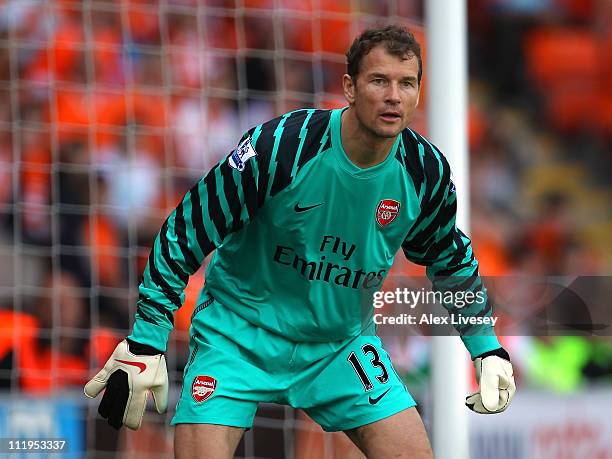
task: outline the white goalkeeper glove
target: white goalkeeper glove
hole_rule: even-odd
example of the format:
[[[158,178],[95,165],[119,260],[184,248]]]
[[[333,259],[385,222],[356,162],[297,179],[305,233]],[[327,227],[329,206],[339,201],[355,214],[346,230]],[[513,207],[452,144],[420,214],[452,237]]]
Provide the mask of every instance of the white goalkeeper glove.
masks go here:
[[[472,394],[466,398],[466,406],[476,413],[487,414],[492,414],[502,412],[507,408],[515,393],[516,387],[513,375],[513,370],[508,353],[502,348],[482,354],[474,360],[477,380],[479,384],[479,391]]]
[[[94,398],[105,388],[106,389],[98,409],[99,414],[107,420],[108,424],[117,429],[124,425],[133,430],[138,429],[141,425],[146,405],[148,392],[152,392],[157,412],[162,414],[167,410],[168,396],[168,378],[165,359],[161,352],[149,346],[126,339],[119,343],[102,370],[85,385],[84,392],[87,397]]]

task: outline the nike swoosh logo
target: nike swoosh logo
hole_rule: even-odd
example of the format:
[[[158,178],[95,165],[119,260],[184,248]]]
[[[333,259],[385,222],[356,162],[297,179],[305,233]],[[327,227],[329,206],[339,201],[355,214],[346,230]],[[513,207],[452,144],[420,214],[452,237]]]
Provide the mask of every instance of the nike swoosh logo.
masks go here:
[[[384,393],[379,396],[375,398],[369,397],[369,403],[372,405],[374,405],[378,403],[390,390],[391,389],[387,389]]]
[[[319,206],[323,205],[325,203],[320,203],[313,205],[304,207],[300,207],[299,204],[300,203],[296,203],[294,207],[294,211],[297,212],[302,212],[310,210]]]
[[[127,361],[118,359],[114,359],[118,362],[133,366],[134,366],[140,369],[140,372],[138,373],[142,373],[146,368],[146,364],[139,362]]]

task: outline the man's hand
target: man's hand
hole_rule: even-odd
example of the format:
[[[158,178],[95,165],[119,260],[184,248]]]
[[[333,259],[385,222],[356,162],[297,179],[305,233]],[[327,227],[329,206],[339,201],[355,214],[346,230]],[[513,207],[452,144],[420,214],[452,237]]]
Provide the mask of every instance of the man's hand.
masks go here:
[[[94,398],[105,388],[106,389],[98,409],[101,416],[108,420],[108,424],[117,429],[124,425],[131,429],[137,430],[141,424],[146,404],[148,391],[152,392],[157,412],[161,414],[166,411],[168,399],[168,379],[165,358],[161,352],[149,346],[126,339],[119,343],[102,370],[84,386],[84,392],[87,397]]]
[[[508,353],[502,348],[488,352],[474,359],[474,363],[476,370],[476,374],[480,389],[466,398],[466,406],[475,412],[483,414],[492,414],[501,412],[505,410],[509,404],[515,392],[516,387],[513,375],[513,370]]]

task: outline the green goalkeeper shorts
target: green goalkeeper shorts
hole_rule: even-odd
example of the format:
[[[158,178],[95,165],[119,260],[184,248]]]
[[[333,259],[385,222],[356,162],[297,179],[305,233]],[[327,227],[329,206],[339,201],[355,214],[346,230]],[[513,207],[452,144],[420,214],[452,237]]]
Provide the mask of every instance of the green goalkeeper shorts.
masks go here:
[[[374,335],[362,335],[341,341],[328,343],[294,342],[252,324],[211,298],[207,307],[201,309],[192,319],[189,360],[184,370],[182,392],[171,424],[201,423],[250,428],[259,402],[285,404],[303,410],[326,431],[337,431],[355,428],[390,416],[416,404],[395,371],[388,355],[382,346],[380,338]]]

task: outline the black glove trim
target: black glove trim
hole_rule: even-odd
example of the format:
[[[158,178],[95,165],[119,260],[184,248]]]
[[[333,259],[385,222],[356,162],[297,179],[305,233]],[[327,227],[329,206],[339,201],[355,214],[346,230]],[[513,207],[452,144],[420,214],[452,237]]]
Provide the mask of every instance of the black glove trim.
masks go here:
[[[128,338],[126,338],[128,345],[129,352],[135,355],[148,355],[150,356],[162,354],[164,353],[155,348],[151,346],[144,344],[136,342]]]
[[[507,351],[502,347],[499,348],[491,351],[489,351],[484,353],[478,356],[474,359],[479,358],[483,359],[490,356],[497,356],[506,360],[510,363],[510,357]]]

